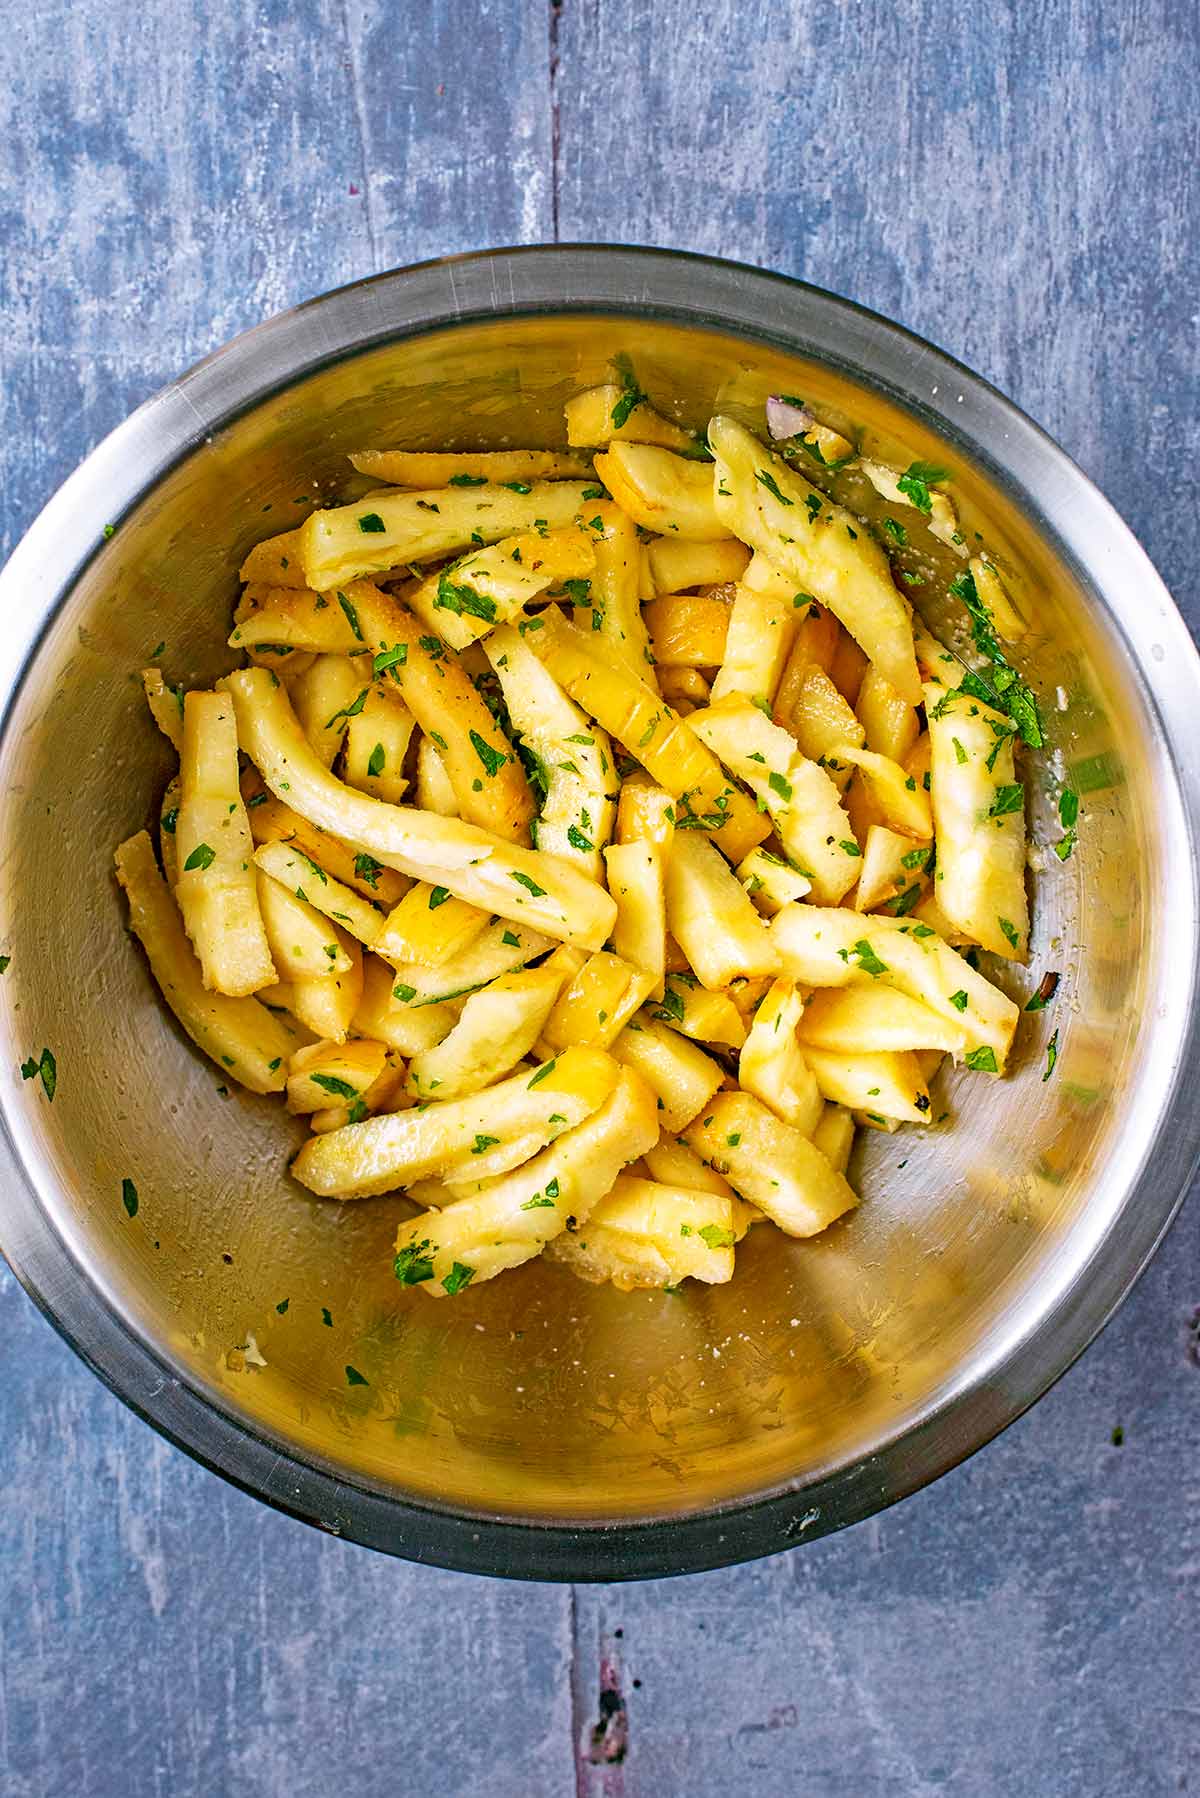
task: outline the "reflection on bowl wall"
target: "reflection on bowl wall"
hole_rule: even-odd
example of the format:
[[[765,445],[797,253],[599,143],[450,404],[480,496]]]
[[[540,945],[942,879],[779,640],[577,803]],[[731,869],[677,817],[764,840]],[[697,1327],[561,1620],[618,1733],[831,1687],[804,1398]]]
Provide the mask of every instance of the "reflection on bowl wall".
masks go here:
[[[1196,663],[1180,619],[1127,531],[1064,456],[985,385],[888,324],[794,283],[699,259],[615,250],[545,250],[433,264],[346,289],[248,334],[141,410],[53,500],[3,576],[7,605],[4,860],[0,875],[7,1121],[0,1241],[35,1296],[119,1392],[202,1458],[298,1515],[414,1558],[526,1575],[617,1577],[711,1565],[824,1533],[921,1484],[1011,1420],[1092,1335],[1155,1245],[1194,1161],[1197,1127],[1173,1088],[1188,1049],[1196,950],[1194,871]],[[563,399],[605,375],[621,353],[661,407],[700,427],[717,407],[759,428],[768,392],[798,393],[887,461],[923,457],[950,465],[962,530],[996,554],[1031,625],[1017,657],[1041,694],[1052,747],[1027,763],[1034,840],[1051,843],[1064,775],[1083,797],[1079,846],[1068,863],[1035,852],[1030,970],[997,964],[1000,983],[1022,1000],[1051,968],[1063,975],[1055,1005],[1023,1019],[1009,1078],[947,1073],[935,1088],[935,1129],[867,1134],[850,1172],[863,1206],[810,1244],[761,1228],[740,1245],[731,1285],[623,1295],[539,1262],[440,1304],[395,1284],[389,1251],[404,1200],[326,1203],[290,1182],[285,1165],[304,1133],[277,1103],[229,1088],[183,1037],[157,997],[110,873],[112,847],[149,819],[174,760],[146,713],[137,676],[156,648],[171,681],[208,682],[225,669],[237,565],[250,544],[357,488],[345,455],[367,445],[467,448],[561,442]],[[58,1059],[54,1103],[17,1066],[46,1044]],[[124,1177],[140,1194],[135,1218],[121,1202]]]

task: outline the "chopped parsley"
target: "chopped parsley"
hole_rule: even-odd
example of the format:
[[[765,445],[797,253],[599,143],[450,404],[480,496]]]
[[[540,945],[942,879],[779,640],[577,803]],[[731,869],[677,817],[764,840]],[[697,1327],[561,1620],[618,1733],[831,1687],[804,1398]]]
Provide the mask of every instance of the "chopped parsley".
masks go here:
[[[1021,812],[1024,806],[1024,783],[1000,784],[996,790],[988,814],[990,818]]]
[[[908,533],[904,526],[898,521],[889,517],[885,517],[882,522],[884,531],[889,535],[896,544],[902,547],[908,544]]]
[[[1043,1009],[1054,999],[1060,980],[1060,973],[1051,971],[1044,975],[1037,989],[1024,1006],[1025,1012],[1036,1012]]]
[[[998,1072],[998,1067],[994,1050],[990,1045],[984,1045],[968,1052],[965,1058],[965,1065],[973,1071]]]
[[[329,1094],[349,1101],[358,1098],[357,1087],[336,1076],[314,1073],[310,1077],[316,1085]]]
[[[978,651],[993,667],[988,677],[968,670],[963,675],[960,689],[1009,716],[1027,745],[1034,748],[1043,747],[1044,735],[1036,697],[1010,665],[997,639],[991,614],[979,596],[973,575],[965,570],[950,583],[948,592],[963,603],[971,620],[973,640]]]
[[[791,802],[793,790],[791,785],[782,774],[776,771],[770,771],[768,778],[768,787],[786,802]]]
[[[344,1372],[348,1386],[369,1386],[369,1381],[365,1376],[350,1364],[346,1364]]]
[[[1014,950],[1018,947],[1019,939],[1019,933],[1016,927],[1006,918],[998,916],[997,921],[1004,936]]]
[[[735,1240],[732,1230],[713,1224],[709,1224],[702,1227],[696,1232],[705,1243],[708,1248],[713,1251],[732,1247]]]
[[[519,1208],[523,1211],[527,1211],[540,1208],[553,1208],[554,1202],[552,1198],[545,1196],[540,1192],[536,1192],[529,1200],[523,1202]]]
[[[474,475],[466,472],[460,472],[449,477],[448,485],[463,488],[477,487],[487,484],[487,477]]]
[[[370,777],[378,777],[383,771],[386,759],[384,745],[378,742],[372,750],[367,762],[367,772]]]
[[[211,846],[206,843],[201,843],[194,848],[184,862],[184,871],[205,870],[210,867],[215,859],[215,852]]]
[[[1059,1034],[1056,1028],[1047,1045],[1046,1053],[1047,1065],[1042,1077],[1044,1083],[1049,1080],[1055,1069],[1058,1057],[1058,1040]]]
[[[929,487],[949,478],[949,471],[934,464],[917,460],[913,462],[897,482],[897,487],[917,509],[927,516],[932,514],[932,498],[929,491]]]
[[[384,521],[378,513],[373,512],[358,516],[358,523],[360,531],[366,534],[381,534],[385,532],[386,528]]]
[[[867,939],[862,938],[855,943],[851,952],[856,958],[859,966],[874,979],[888,971],[888,967],[876,954]]]
[[[534,898],[546,896],[546,889],[542,888],[532,877],[520,871],[512,870],[509,875],[514,881],[523,886]]]
[[[476,1133],[470,1153],[477,1155],[485,1153],[487,1149],[497,1145],[501,1139],[482,1133]]]
[[[501,940],[504,945],[515,948],[522,947],[520,938],[510,930],[505,930]]]
[[[557,1064],[557,1058],[553,1058],[538,1068],[527,1083],[527,1090],[531,1090],[552,1074]]]
[[[475,1269],[456,1260],[452,1265],[450,1272],[444,1277],[441,1283],[447,1295],[453,1296],[468,1286],[474,1276]]]
[[[449,610],[457,615],[470,615],[489,623],[496,622],[497,608],[494,600],[464,583],[454,583],[448,569],[440,575],[434,603],[435,607]]]
[[[862,853],[861,849],[855,841],[851,840],[841,840],[839,846],[845,854],[851,857],[861,857]]]
[[[339,591],[337,595],[339,604],[350,626],[353,635],[357,641],[364,641],[358,619],[357,611],[345,594]]]
[[[767,470],[757,470],[755,476],[756,480],[767,489],[777,501],[790,508],[795,503],[781,491],[774,477]],[[818,508],[820,503],[818,499]]]
[[[137,1217],[139,1206],[139,1195],[134,1181],[127,1176],[122,1179],[122,1200],[127,1216],[131,1219]]]
[[[437,909],[449,900],[451,896],[449,889],[441,885],[437,885],[432,888],[429,895],[428,907],[431,911]]]
[[[668,983],[661,1003],[652,1013],[653,1018],[667,1023],[683,1021],[685,1013],[684,997]]]
[[[968,996],[965,990],[960,989],[950,996],[949,1002],[959,1011],[963,1012],[967,1009],[969,1001]]]
[[[420,1284],[433,1278],[434,1270],[432,1257],[428,1254],[431,1244],[429,1238],[410,1243],[398,1252],[394,1260],[394,1275],[401,1284],[410,1285]]]
[[[647,396],[639,387],[631,371],[627,371],[622,373],[622,391],[610,412],[611,423],[614,431],[619,431],[624,427],[633,411],[641,404],[646,402]]]
[[[360,715],[363,710],[367,696],[368,689],[364,688],[350,705],[332,715],[326,723],[325,729],[331,729],[338,721]]]
[[[573,824],[568,828],[567,835],[568,844],[580,851],[588,852],[593,850],[594,844],[578,827]]]
[[[373,889],[377,887],[378,876],[383,870],[383,865],[365,852],[355,854],[354,865],[354,872],[355,876]]]
[[[509,755],[495,749],[473,728],[469,733],[469,739],[488,777],[493,779],[499,771],[510,759]]]
[[[385,647],[373,657],[373,673],[378,676],[397,666],[403,666],[407,663],[408,649],[407,643],[399,643],[391,647]]]

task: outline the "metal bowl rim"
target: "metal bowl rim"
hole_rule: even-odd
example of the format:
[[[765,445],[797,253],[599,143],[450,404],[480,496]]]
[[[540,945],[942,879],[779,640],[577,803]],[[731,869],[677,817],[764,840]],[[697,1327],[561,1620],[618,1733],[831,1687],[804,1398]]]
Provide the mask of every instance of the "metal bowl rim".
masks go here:
[[[1186,1103],[1181,1074],[1200,1049],[1200,1016],[1193,1001],[1200,973],[1195,845],[1200,832],[1200,757],[1189,748],[1189,728],[1200,706],[1200,658],[1164,585],[1127,526],[1068,455],[995,387],[917,335],[852,301],[787,276],[688,252],[618,245],[578,244],[495,249],[428,261],[365,278],[302,303],[236,336],[151,397],[97,446],[47,503],[0,573],[0,606],[13,625],[0,649],[0,707],[5,725],[41,637],[117,521],[216,429],[329,364],[393,340],[490,318],[623,313],[713,330],[823,361],[890,398],[981,461],[1098,595],[1121,635],[1163,732],[1176,785],[1172,827],[1186,845],[1191,873],[1171,919],[1186,946],[1185,1023],[1138,1178],[1090,1257],[1027,1329],[879,1450],[806,1486],[793,1485],[701,1511],[614,1523],[528,1519],[408,1500],[347,1478],[236,1420],[178,1378],[171,1364],[102,1297],[38,1200],[4,1115],[0,1175],[23,1207],[1,1248],[30,1297],[82,1360],[136,1413],[201,1464],[289,1515],[406,1559],[468,1571],[532,1579],[608,1581],[695,1572],[772,1553],[871,1515],[941,1476],[1009,1425],[1059,1378],[1106,1324],[1163,1239],[1200,1161],[1200,1111]],[[871,337],[871,362],[846,358],[842,343]],[[782,299],[790,311],[786,323],[771,331],[761,321]],[[954,412],[934,398],[943,388],[957,395]],[[1020,444],[1022,479],[1012,476],[1014,439]],[[1035,492],[1055,494],[1049,512]],[[1148,656],[1156,657],[1151,701]]]

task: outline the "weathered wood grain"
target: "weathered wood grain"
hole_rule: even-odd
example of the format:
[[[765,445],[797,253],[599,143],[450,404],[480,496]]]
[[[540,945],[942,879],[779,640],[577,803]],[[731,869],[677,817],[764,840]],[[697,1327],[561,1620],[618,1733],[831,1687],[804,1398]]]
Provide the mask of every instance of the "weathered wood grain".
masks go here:
[[[394,7],[381,0],[166,0],[83,9],[55,1],[10,12],[0,43],[0,295],[0,547],[7,547],[85,450],[159,383],[244,325],[327,286],[429,254],[552,236],[658,242],[730,255],[802,275],[898,317],[995,378],[1077,455],[1140,532],[1196,626],[1194,469],[1200,444],[1195,247],[1200,218],[1196,8],[1169,0],[1096,8],[1061,0],[1036,8],[971,0],[440,0]],[[5,1798],[327,1798],[571,1798],[746,1792],[757,1798],[986,1798],[1008,1791],[1065,1798],[1177,1792],[1200,1779],[1193,1643],[1200,1563],[1195,1482],[1200,1436],[1200,1211],[1195,1202],[1104,1339],[1035,1411],[968,1466],[871,1525],[754,1567],[644,1588],[512,1587],[391,1563],[278,1518],[164,1445],[93,1381],[0,1269],[0,1788]]]

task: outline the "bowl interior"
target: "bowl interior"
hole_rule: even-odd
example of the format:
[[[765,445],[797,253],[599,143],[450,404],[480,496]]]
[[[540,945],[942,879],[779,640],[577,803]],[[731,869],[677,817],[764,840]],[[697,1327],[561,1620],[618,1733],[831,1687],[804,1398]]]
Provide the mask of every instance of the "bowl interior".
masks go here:
[[[49,1044],[58,1058],[55,1100],[15,1079],[8,1123],[28,1175],[80,1272],[184,1385],[273,1444],[352,1486],[517,1518],[613,1522],[689,1512],[812,1481],[852,1462],[872,1481],[873,1455],[977,1381],[982,1405],[1005,1409],[1003,1357],[1068,1286],[1114,1222],[1153,1132],[1128,1123],[1165,1100],[1169,1070],[1156,1024],[1178,1000],[1158,905],[1181,841],[1178,799],[1153,706],[1118,634],[1021,503],[1019,469],[1004,477],[847,372],[720,331],[629,317],[571,315],[460,323],[334,361],[230,420],[145,493],[60,606],[28,671],[4,735],[5,849],[0,885],[10,1067]],[[404,1202],[387,1198],[345,1207],[311,1198],[285,1172],[298,1135],[276,1102],[243,1095],[189,1046],[157,998],[110,873],[112,846],[151,818],[174,761],[142,705],[138,670],[156,655],[172,681],[201,682],[224,670],[239,559],[254,540],[295,524],[314,503],[356,492],[345,452],[367,445],[468,447],[559,442],[563,397],[603,376],[613,355],[631,355],[642,386],[695,425],[720,406],[754,422],[768,391],[799,392],[886,457],[948,461],[967,542],[982,533],[1032,623],[1020,657],[1042,695],[1053,749],[1027,768],[1036,840],[1054,841],[1057,788],[1067,774],[1084,801],[1078,850],[1065,865],[1047,850],[1034,856],[1034,945],[1029,972],[1000,969],[998,979],[1022,1000],[1050,968],[1063,975],[1055,1006],[1023,1019],[1011,1077],[940,1076],[932,1130],[869,1135],[852,1169],[863,1207],[812,1244],[752,1231],[729,1287],[625,1296],[537,1263],[443,1304],[395,1285],[389,1248]],[[125,1176],[141,1195],[136,1219],[121,1204]],[[1057,1068],[1045,1079],[1050,1032],[1057,1032]],[[935,553],[939,582],[957,564]]]

